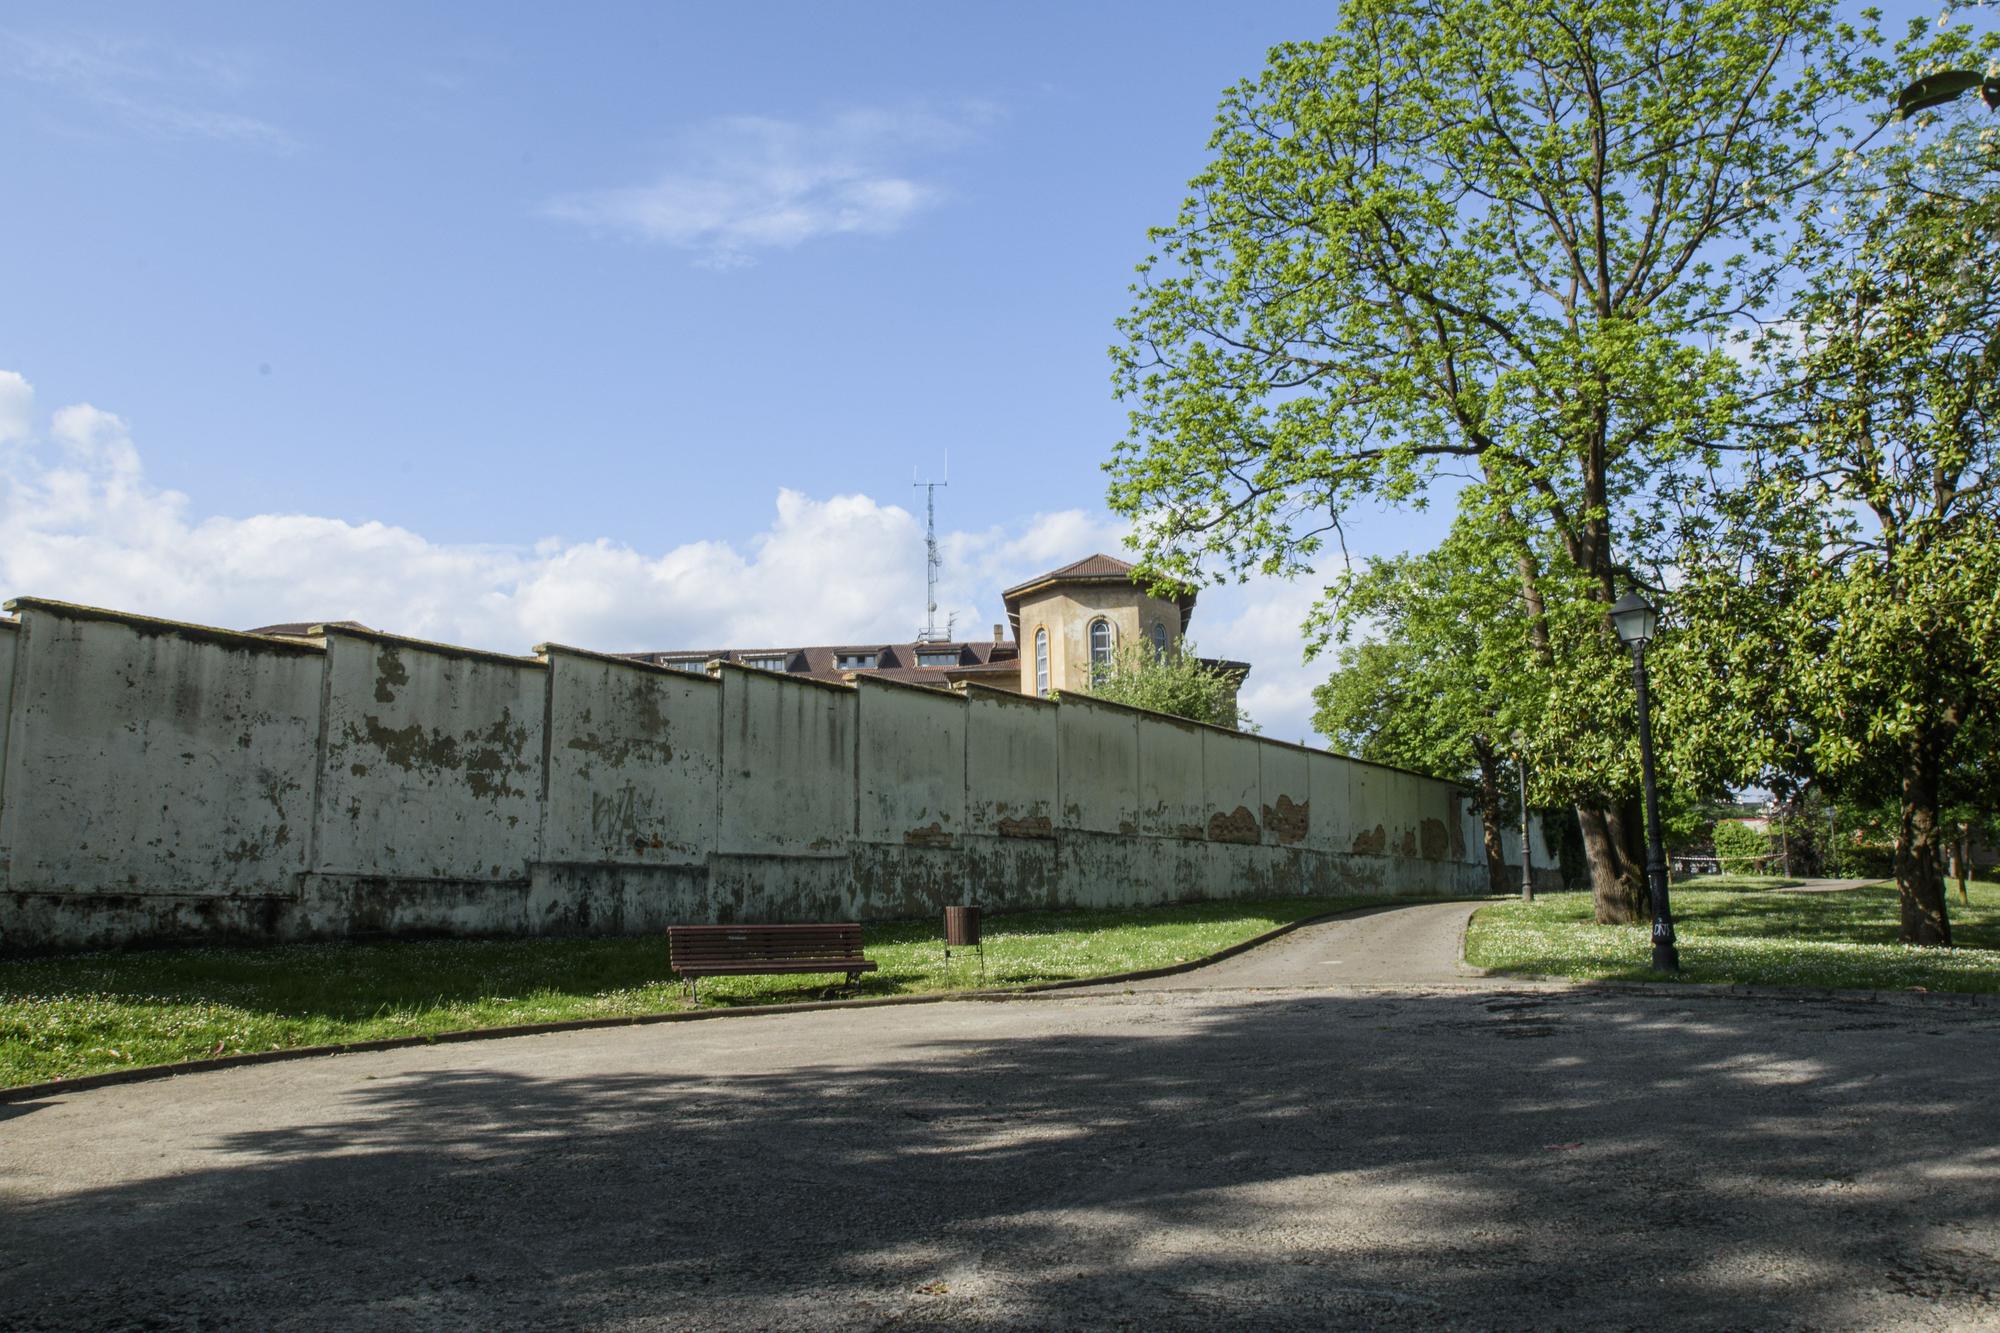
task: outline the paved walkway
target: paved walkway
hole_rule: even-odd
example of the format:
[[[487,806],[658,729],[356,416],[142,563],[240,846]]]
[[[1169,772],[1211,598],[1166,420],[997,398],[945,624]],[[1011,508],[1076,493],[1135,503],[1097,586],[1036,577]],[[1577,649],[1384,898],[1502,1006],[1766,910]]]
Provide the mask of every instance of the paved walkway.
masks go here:
[[[1786,887],[1768,890],[1774,893],[1820,893],[1841,892],[1880,885],[1886,882],[1881,879],[1827,879],[1808,879]]]
[[[2000,1328],[2000,1008],[1935,1000],[1895,1005],[1440,984],[1424,987],[1054,993],[1041,999],[822,1012],[560,1034],[237,1069],[0,1107],[0,1328],[1188,1328]],[[1450,935],[1452,914],[1426,906],[1296,935],[1283,948],[1296,962],[1244,959],[1231,972],[1246,986],[1351,967],[1381,951]]]
[[[1162,990],[1325,987],[1331,985],[1374,986],[1426,986],[1440,984],[1506,984],[1460,962],[1466,923],[1482,903],[1412,903],[1369,910],[1303,927],[1264,946],[1194,971],[1133,983],[1111,983],[1107,990]]]

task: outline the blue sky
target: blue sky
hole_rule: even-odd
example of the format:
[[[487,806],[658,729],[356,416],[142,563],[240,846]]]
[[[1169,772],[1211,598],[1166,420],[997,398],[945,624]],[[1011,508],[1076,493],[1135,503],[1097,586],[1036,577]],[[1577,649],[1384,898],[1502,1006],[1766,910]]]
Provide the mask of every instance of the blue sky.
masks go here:
[[[327,615],[520,650],[541,637],[619,648],[906,635],[923,612],[914,470],[949,468],[946,604],[977,631],[997,618],[1001,583],[1117,542],[1099,466],[1122,425],[1104,357],[1149,225],[1168,220],[1201,158],[1220,89],[1256,69],[1270,43],[1324,31],[1328,5],[1073,4],[801,6],[12,6],[0,27],[0,160],[11,204],[0,212],[0,435],[11,449],[6,588],[227,623]],[[1258,588],[1209,596],[1195,622],[1203,649],[1254,659],[1265,697],[1251,701],[1275,736],[1305,731],[1296,624],[1311,590]],[[1363,527],[1363,544],[1404,545],[1409,525]]]
[[[976,632],[998,619],[1000,585],[1115,542],[1100,465],[1123,425],[1104,356],[1149,225],[1168,220],[1199,165],[1220,90],[1257,69],[1269,44],[1326,30],[1330,5],[1091,4],[98,6],[10,5],[0,26],[0,168],[10,189],[0,225],[0,438],[10,454],[0,588],[229,624],[332,616],[518,651],[549,637],[609,649],[905,637],[922,616],[921,513],[908,481],[949,461],[946,603]],[[1299,736],[1308,707],[1296,627],[1312,589],[1263,586],[1206,596],[1194,630],[1203,650],[1255,662],[1249,708],[1272,735]],[[1349,533],[1360,552],[1425,543],[1437,521],[1363,515]]]
[[[1058,495],[1097,500],[1097,463],[1118,427],[1102,355],[1147,224],[1171,216],[1225,81],[1254,69],[1270,40],[1315,29],[1325,6],[1261,11],[1255,27],[1147,6],[639,6],[590,10],[389,6],[90,9],[67,4],[13,13],[5,96],[9,193],[32,206],[8,209],[6,345],[45,395],[105,401],[142,431],[149,470],[225,512],[309,503],[318,513],[415,525],[439,540],[513,540],[526,535],[731,538],[768,517],[769,486],[745,486],[746,472],[818,494],[859,488],[885,497],[949,445],[977,505],[954,497],[954,515],[1002,518]],[[620,224],[611,198],[678,176],[742,189],[741,207],[768,203],[775,176],[821,169],[907,185],[917,198],[860,205],[862,231],[765,244],[707,236],[685,247]],[[523,488],[516,470],[544,467],[554,448],[566,466]],[[805,205],[838,210],[836,190],[807,188]]]

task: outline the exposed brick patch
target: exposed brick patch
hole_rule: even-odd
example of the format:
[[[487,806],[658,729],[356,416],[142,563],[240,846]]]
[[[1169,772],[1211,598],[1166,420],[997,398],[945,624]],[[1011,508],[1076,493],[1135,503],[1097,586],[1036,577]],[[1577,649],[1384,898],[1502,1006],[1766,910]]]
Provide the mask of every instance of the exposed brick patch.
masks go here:
[[[903,841],[906,846],[940,849],[951,848],[954,844],[953,835],[943,830],[939,822],[933,821],[930,825],[905,831]]]
[[[1241,844],[1257,844],[1260,840],[1260,829],[1256,817],[1247,807],[1238,806],[1235,810],[1226,814],[1218,812],[1211,816],[1208,826],[1208,837],[1209,841]]]
[[[1309,802],[1293,802],[1289,796],[1280,794],[1275,805],[1263,806],[1264,822],[1280,843],[1289,845],[1303,841],[1309,832]]]

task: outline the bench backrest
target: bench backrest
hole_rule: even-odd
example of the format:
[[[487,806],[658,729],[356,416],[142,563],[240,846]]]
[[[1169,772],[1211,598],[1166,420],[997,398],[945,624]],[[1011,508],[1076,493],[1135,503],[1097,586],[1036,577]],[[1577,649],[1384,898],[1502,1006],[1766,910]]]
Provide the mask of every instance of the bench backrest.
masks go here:
[[[859,957],[863,949],[861,927],[857,922],[795,925],[723,925],[673,926],[668,929],[670,961],[675,963],[740,962],[774,959],[817,959],[842,960]]]

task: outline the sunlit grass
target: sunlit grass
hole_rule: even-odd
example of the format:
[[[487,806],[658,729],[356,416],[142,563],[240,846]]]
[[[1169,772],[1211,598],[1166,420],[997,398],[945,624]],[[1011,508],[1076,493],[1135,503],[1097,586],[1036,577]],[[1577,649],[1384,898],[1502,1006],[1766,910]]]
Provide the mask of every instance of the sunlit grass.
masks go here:
[[[1968,905],[1960,905],[1955,889],[1947,895],[1955,947],[1937,950],[1897,944],[1898,900],[1893,885],[1826,893],[1765,893],[1676,885],[1672,895],[1683,980],[1777,986],[2000,992],[2000,884],[1974,883]],[[1473,965],[1501,972],[1579,979],[1651,979],[1649,925],[1595,925],[1589,893],[1561,893],[1481,908],[1468,929],[1465,958]]]
[[[637,1015],[687,1007],[682,987],[668,973],[665,940],[657,937],[601,939],[411,940],[253,948],[162,949],[0,962],[0,1086],[217,1055],[551,1021]],[[1389,899],[1355,896],[1188,904],[1141,910],[1020,913],[986,919],[984,982],[975,957],[956,951],[947,970],[936,920],[866,926],[864,952],[881,966],[857,988],[863,997],[1076,979],[1188,962],[1291,921]],[[823,997],[843,977],[794,975],[703,979],[702,1007],[795,1001]]]

